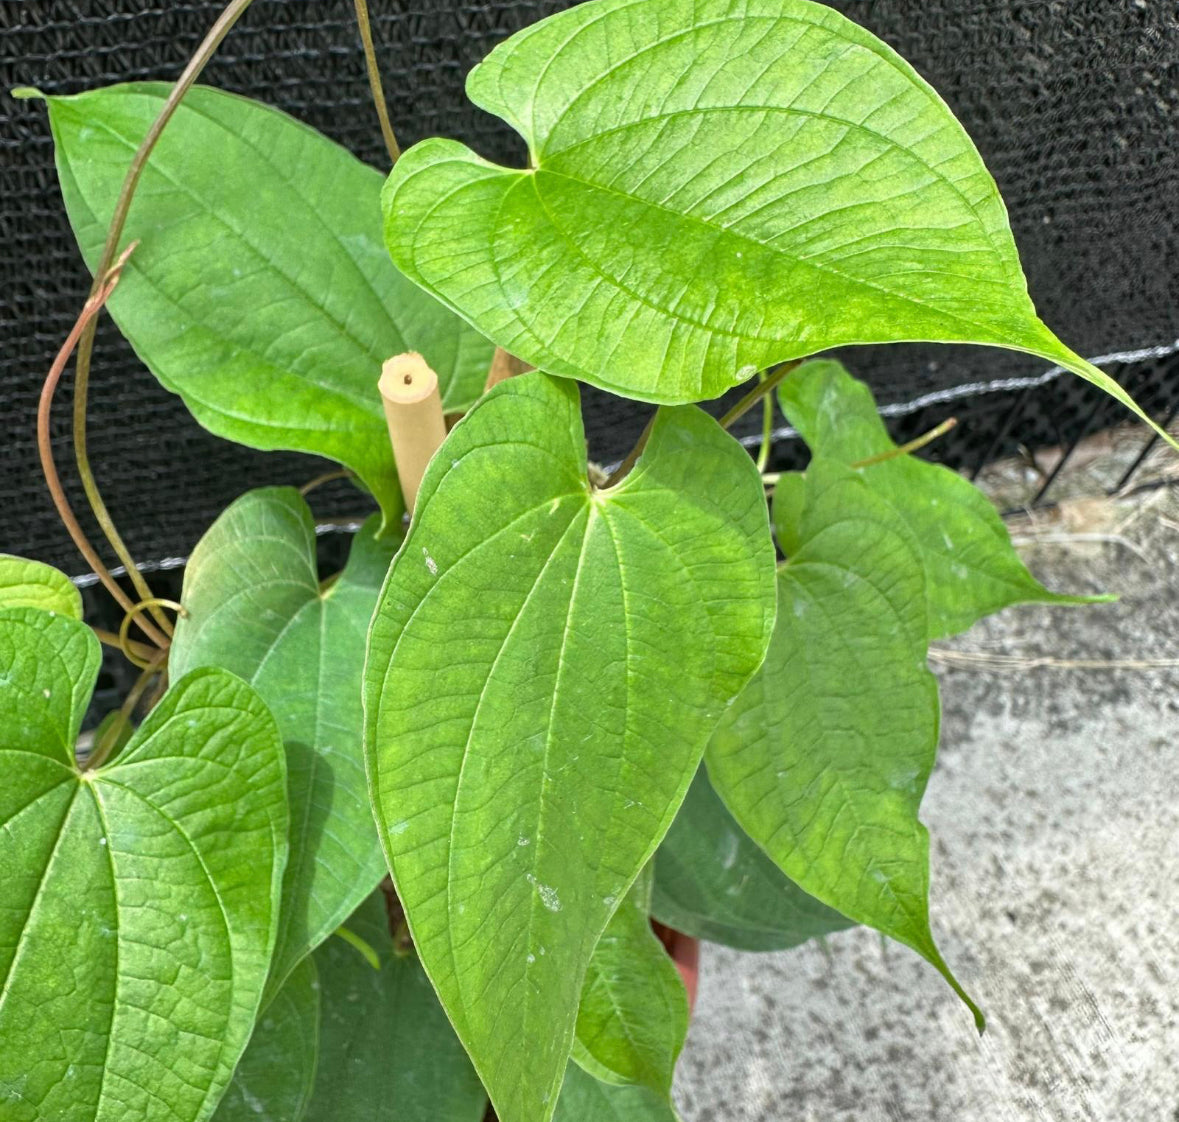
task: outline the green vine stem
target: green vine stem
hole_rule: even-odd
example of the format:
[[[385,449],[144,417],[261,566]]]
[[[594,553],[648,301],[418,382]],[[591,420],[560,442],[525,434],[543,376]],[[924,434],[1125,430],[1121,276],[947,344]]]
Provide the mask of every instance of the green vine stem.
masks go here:
[[[644,450],[654,425],[657,416],[657,412],[651,415],[638,440],[626,457],[610,475],[605,482],[603,489],[607,489],[614,486],[624,478],[634,466]]]
[[[154,599],[140,602],[127,611],[121,623],[118,633],[118,643],[128,660],[144,669],[148,669],[148,663],[137,661],[135,654],[130,648],[129,629],[131,625],[143,611],[156,607],[166,607],[175,610],[180,617],[187,614],[182,605],[175,601],[161,598]]]
[[[369,82],[375,108],[378,116],[383,137],[392,164],[396,163],[401,153],[389,116],[377,62],[368,9],[366,0],[354,0],[358,26],[363,45]]]
[[[756,463],[759,473],[764,473],[768,463],[773,441],[773,397],[767,394],[763,399],[763,421],[761,441]],[[764,372],[760,377],[763,382],[765,377]]]
[[[352,470],[345,468],[340,468],[323,473],[313,478],[299,488],[299,494],[304,498],[319,487],[330,482],[342,479],[355,479],[355,474]]]
[[[134,606],[131,600],[122,590],[86,535],[76,517],[61,484],[54,459],[50,434],[50,418],[54,394],[70,356],[116,287],[123,267],[136,245],[132,243],[111,268],[97,274],[98,281],[56,357],[42,387],[37,413],[37,443],[43,474],[57,513],[79,551],[111,595],[126,612]],[[147,621],[139,620],[139,626],[151,641],[161,647],[167,647],[168,638]]]
[[[122,732],[129,723],[135,709],[152,679],[162,671],[167,655],[167,650],[158,650],[142,672],[132,687],[118,713],[118,717],[110,724],[90,755],[81,766],[83,771],[96,770],[105,763],[117,743]]]
[[[719,422],[722,428],[728,429],[741,417],[775,389],[784,380],[786,376],[800,365],[803,360],[800,359],[784,363],[775,368],[761,381],[720,418]]]
[[[114,261],[134,194],[148,157],[186,92],[194,83],[228,32],[248,7],[252,0],[231,0],[213,25],[178,79],[159,115],[145,136],[133,158],[117,200],[101,258],[96,268],[91,296],[98,292]],[[87,434],[88,384],[96,325],[91,315],[77,343],[73,413],[73,435],[77,467],[85,493],[100,527],[124,567],[141,601],[154,600],[153,594],[116,528],[96,483],[88,457]],[[163,612],[153,606],[152,615],[161,629],[170,637],[173,628]]]
[[[853,463],[851,467],[855,469],[860,469],[907,455],[920,449],[951,430],[957,425],[956,417],[950,417],[924,434],[900,446]]]

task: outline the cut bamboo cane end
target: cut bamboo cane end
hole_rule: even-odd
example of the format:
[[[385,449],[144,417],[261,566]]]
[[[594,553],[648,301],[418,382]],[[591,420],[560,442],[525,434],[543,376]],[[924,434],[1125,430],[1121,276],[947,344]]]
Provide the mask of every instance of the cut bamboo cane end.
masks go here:
[[[383,364],[378,386],[380,393],[386,401],[397,404],[415,404],[428,398],[438,390],[438,377],[418,352],[408,352],[391,357]]]
[[[437,375],[419,354],[410,352],[392,357],[384,363],[378,385],[383,401],[392,450],[406,507],[412,512],[421,481],[431,457],[445,439],[446,430]]]

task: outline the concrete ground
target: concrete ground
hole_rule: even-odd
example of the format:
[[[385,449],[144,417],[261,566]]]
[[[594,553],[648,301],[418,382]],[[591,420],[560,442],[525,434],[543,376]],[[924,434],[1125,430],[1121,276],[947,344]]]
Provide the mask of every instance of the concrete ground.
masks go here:
[[[1118,592],[1118,604],[1078,609],[1014,608],[946,645],[934,661],[942,683],[944,714],[940,758],[922,807],[932,835],[932,923],[944,955],[990,1017],[986,1035],[976,1035],[971,1018],[934,971],[911,952],[861,928],[789,952],[756,955],[705,945],[698,1005],[677,1079],[675,1098],[687,1122],[1179,1122],[1179,492],[1164,488],[1123,501],[1069,501],[1060,511],[1011,525],[1033,570],[1052,588]],[[1115,661],[1123,665],[1079,669],[1058,663],[1074,659]]]

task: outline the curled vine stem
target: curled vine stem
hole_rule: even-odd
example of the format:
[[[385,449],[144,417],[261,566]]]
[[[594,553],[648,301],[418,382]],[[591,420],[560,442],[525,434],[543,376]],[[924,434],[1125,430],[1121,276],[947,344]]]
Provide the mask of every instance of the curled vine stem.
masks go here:
[[[374,104],[391,164],[395,164],[400,156],[401,152],[393,130],[389,115],[376,56],[368,9],[367,0],[355,0],[355,7],[359,31],[363,45],[369,82]]]
[[[134,606],[130,598],[122,590],[81,527],[64,492],[54,459],[50,434],[50,419],[54,395],[68,361],[83,334],[99,313],[118,283],[121,271],[137,244],[133,242],[112,266],[103,272],[56,357],[42,387],[37,414],[37,443],[43,474],[57,513],[83,557],[119,605],[128,611]],[[167,636],[146,621],[140,621],[139,627],[151,641],[162,647],[167,645]]]
[[[187,614],[180,603],[167,599],[154,597],[134,604],[125,613],[118,632],[118,645],[130,662],[145,670],[154,663],[155,655],[145,662],[139,659],[129,640],[129,628],[142,612],[154,608],[170,608],[182,616]]]
[[[156,652],[157,648],[131,640],[122,643],[117,634],[100,628],[92,628],[95,635],[103,645],[119,650],[135,665],[144,666],[149,662]],[[138,657],[138,661],[131,657],[131,653]]]
[[[232,0],[221,13],[183,71],[133,157],[116,203],[91,292],[92,299],[99,290],[114,261],[135,191],[149,155],[186,92],[194,83],[228,32],[248,7],[252,0]],[[155,599],[116,528],[95,481],[88,456],[87,429],[88,386],[96,324],[91,315],[76,343],[75,386],[73,409],[73,434],[76,463],[85,493],[97,521],[142,601]],[[153,608],[152,614],[159,629],[169,636],[172,626],[163,613]],[[122,607],[124,600],[116,597]]]

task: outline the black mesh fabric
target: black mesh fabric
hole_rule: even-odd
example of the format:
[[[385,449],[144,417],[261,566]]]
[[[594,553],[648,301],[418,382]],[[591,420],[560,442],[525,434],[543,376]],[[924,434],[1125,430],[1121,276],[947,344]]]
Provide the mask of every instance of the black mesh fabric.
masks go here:
[[[1179,166],[1179,20],[1171,0],[838,0],[835,6],[889,41],[935,84],[975,138],[1008,203],[1033,295],[1044,317],[1071,346],[1090,357],[1155,352],[1139,369],[1145,401],[1161,412],[1171,406],[1178,367],[1159,358],[1179,339]],[[89,287],[61,206],[44,106],[0,95],[0,516],[0,550],[36,556],[77,573],[82,565],[59,526],[39,478],[33,432],[39,386]],[[310,457],[240,449],[204,433],[140,365],[107,321],[99,334],[93,380],[91,442],[96,473],[132,549],[142,561],[184,557],[215,513],[247,486],[307,480],[322,468]],[[990,349],[901,346],[860,350],[845,356],[897,413],[901,435],[947,414],[946,393],[963,422],[939,454],[960,464],[1013,442],[1066,438],[1093,413],[1093,392],[1073,379],[1057,379],[1028,394],[995,386],[1042,376],[1043,363]],[[0,5],[0,90],[27,83],[49,92],[74,92],[119,80],[174,79],[222,5],[216,2],[161,3],[150,0],[1,0]],[[349,0],[256,0],[207,70],[204,81],[278,105],[381,167],[384,160]],[[523,146],[507,127],[465,103],[462,80],[469,67],[506,35],[568,4],[556,0],[369,0],[396,131],[404,144],[432,134],[458,137],[495,161],[520,161]],[[606,463],[623,455],[643,424],[645,409],[591,392],[586,407],[592,455]],[[316,499],[324,514],[347,515],[364,508],[356,494],[337,486]],[[68,472],[69,378],[61,391],[54,430],[60,462]],[[1022,403],[1017,430],[1002,434],[1008,415],[997,403]]]

